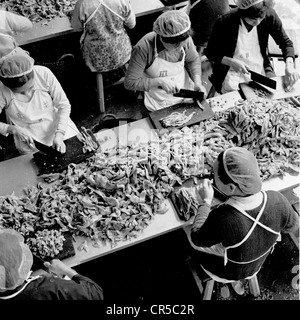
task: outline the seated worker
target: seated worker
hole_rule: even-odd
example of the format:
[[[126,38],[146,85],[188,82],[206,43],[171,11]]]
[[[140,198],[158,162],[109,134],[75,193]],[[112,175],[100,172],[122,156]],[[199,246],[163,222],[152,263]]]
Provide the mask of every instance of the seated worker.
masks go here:
[[[18,15],[8,11],[0,9],[0,59],[8,54],[16,54],[24,50],[18,46],[16,41],[14,37],[15,34],[29,31],[33,26],[30,20],[24,16]]]
[[[31,276],[31,268],[33,264],[33,256],[28,245],[24,243],[24,239],[22,235],[13,229],[0,229],[0,300],[93,300],[103,300],[104,297],[102,288],[92,280],[79,274],[73,269],[64,264],[61,260],[55,259],[50,262],[45,262],[45,267],[49,268],[49,274],[35,276]],[[70,280],[61,278],[67,276]]]
[[[136,18],[131,6],[129,0],[77,0],[74,10],[72,14],[71,24],[74,29],[84,29],[80,41],[81,49],[85,63],[91,72],[101,73],[110,71],[125,67],[130,58],[132,47],[126,28],[133,29],[136,24]]]
[[[66,147],[63,141],[75,135],[79,132],[76,126],[70,118],[71,106],[60,84],[52,72],[47,67],[34,65],[34,60],[27,54],[21,55],[13,55],[0,60],[0,112],[5,111],[6,119],[7,123],[0,122],[0,133],[6,136],[11,133],[14,137],[15,145],[20,154],[24,154],[37,151],[34,145],[33,139],[52,147],[62,153],[66,153]]]
[[[281,49],[285,62],[285,85],[287,90],[291,90],[295,82],[299,79],[299,75],[294,66],[294,49],[293,44],[283,28],[282,23],[276,12],[272,9],[270,1],[256,0],[236,0],[237,7],[222,16],[216,21],[206,48],[203,52],[213,64],[213,69],[212,82],[218,93],[225,93],[231,91],[238,90],[239,83],[250,81],[250,74],[248,69],[269,77],[276,77],[268,55],[268,40],[270,35]]]
[[[257,160],[252,153],[241,147],[231,147],[220,153],[213,165],[214,181],[214,188],[224,195],[227,200],[223,203],[211,209],[211,204],[214,197],[214,191],[211,180],[203,179],[199,186],[198,191],[203,201],[200,206],[192,224],[186,230],[196,258],[206,273],[214,280],[225,283],[232,282],[233,286],[237,293],[243,294],[243,286],[239,280],[256,275],[279,238],[281,233],[293,232],[299,228],[299,216],[288,201],[279,191],[262,191],[262,184]]]
[[[124,85],[126,89],[136,91],[144,91],[144,105],[148,110],[153,111],[183,102],[183,98],[173,96],[173,93],[178,92],[181,88],[199,91],[206,93],[205,89],[202,85],[201,76],[201,62],[195,46],[191,37],[192,32],[190,20],[187,14],[180,10],[171,10],[161,14],[156,20],[153,25],[153,31],[147,34],[134,46],[129,64],[125,76]]]

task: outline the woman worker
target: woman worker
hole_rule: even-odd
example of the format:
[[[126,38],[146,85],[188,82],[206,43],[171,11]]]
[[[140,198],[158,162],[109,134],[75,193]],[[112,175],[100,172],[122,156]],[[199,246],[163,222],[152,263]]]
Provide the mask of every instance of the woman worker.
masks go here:
[[[153,24],[153,31],[147,34],[134,46],[128,68],[126,72],[124,85],[127,90],[144,91],[144,105],[150,112],[183,102],[184,98],[174,97],[172,94],[178,92],[181,88],[199,91],[206,93],[201,81],[201,62],[195,46],[191,37],[192,32],[190,20],[187,14],[180,10],[173,10],[162,13]]]
[[[0,60],[0,112],[5,111],[6,119],[7,123],[0,122],[0,133],[6,136],[11,133],[14,137],[15,145],[20,154],[24,154],[36,151],[33,140],[34,139],[46,145],[51,146],[63,154],[67,150],[63,141],[75,135],[79,132],[76,126],[70,118],[71,106],[61,86],[56,78],[48,68],[41,66],[34,65],[34,61],[27,53],[12,55]]]
[[[255,276],[259,271],[267,257],[276,243],[280,238],[280,233],[293,232],[299,228],[299,219],[298,215],[289,202],[279,191],[262,191],[262,185],[260,177],[260,172],[257,161],[253,154],[244,148],[238,147],[231,147],[220,153],[213,165],[214,181],[214,187],[226,198],[225,202],[213,208],[210,207],[214,196],[214,191],[211,180],[203,179],[198,190],[203,202],[201,203],[192,225],[186,229],[191,246],[195,249],[194,254],[204,271],[214,280],[224,283],[231,283],[238,294],[243,294],[244,290],[242,284],[239,280]]]
[[[17,33],[26,32],[30,30],[33,26],[31,22],[28,18],[0,9],[0,59],[8,54],[15,54],[24,50],[17,45],[14,35]]]
[[[129,0],[78,0],[75,5],[72,15],[71,24],[74,29],[84,29],[80,39],[81,50],[85,64],[91,72],[96,73],[96,77],[98,89],[98,97],[100,109],[104,106],[103,95],[103,80],[102,73],[119,70],[124,76],[127,63],[130,58],[132,47],[126,28],[133,29],[136,24],[136,19]]]
[[[103,300],[104,297],[102,288],[92,280],[79,274],[73,269],[64,264],[63,262],[57,259],[44,263],[50,273],[36,276],[31,276],[31,269],[33,262],[33,257],[29,247],[24,243],[24,239],[22,235],[13,229],[0,229],[0,300]],[[70,280],[61,278],[67,276]]]
[[[271,7],[271,2],[267,0],[236,0],[237,8],[233,9],[228,13],[220,17],[215,24],[207,47],[203,52],[213,64],[213,72],[211,80],[217,92],[222,93],[238,90],[238,83],[250,81],[249,69],[268,77],[275,77],[275,75],[268,54],[268,39],[270,34],[282,51],[285,62],[285,83],[287,90],[290,90],[294,84],[299,78],[299,74],[296,70],[294,64],[294,49],[293,44],[284,30],[280,19],[276,13]]]

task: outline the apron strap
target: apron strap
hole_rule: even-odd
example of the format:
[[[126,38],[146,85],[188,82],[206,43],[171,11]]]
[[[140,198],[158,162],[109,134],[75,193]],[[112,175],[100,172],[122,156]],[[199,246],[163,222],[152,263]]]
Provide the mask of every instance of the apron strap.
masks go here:
[[[25,284],[21,289],[14,293],[10,295],[6,296],[0,297],[0,300],[7,300],[12,298],[16,296],[24,290],[30,282],[31,282],[42,277],[43,276],[33,276],[35,277],[30,277],[25,280],[26,283]]]
[[[231,246],[225,247],[224,261],[224,265],[226,265],[228,261],[229,260],[232,262],[240,264],[245,264],[253,262],[261,258],[273,248],[275,244],[270,248],[263,254],[256,258],[250,261],[244,262],[238,262],[233,260],[228,259],[227,252],[227,250],[232,248],[236,248],[245,242],[250,236],[257,225],[261,226],[261,227],[270,232],[279,236],[280,238],[280,233],[275,231],[267,226],[258,221],[259,220],[263,213],[266,205],[267,199],[267,194],[263,191],[262,191],[264,198],[264,200],[263,205],[256,218],[255,219],[251,216],[240,206],[238,202],[232,199],[228,199],[225,204],[228,204],[236,209],[254,222],[252,226],[243,240]]]

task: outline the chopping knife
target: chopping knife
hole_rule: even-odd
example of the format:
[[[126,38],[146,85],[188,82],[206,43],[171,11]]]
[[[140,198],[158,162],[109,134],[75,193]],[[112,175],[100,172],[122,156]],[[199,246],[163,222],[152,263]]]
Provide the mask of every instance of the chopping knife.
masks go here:
[[[63,154],[51,147],[45,145],[35,140],[34,139],[34,144],[37,149],[42,152],[52,157],[61,157]]]
[[[197,105],[198,105],[201,110],[204,110],[204,108],[202,104],[201,103],[203,102],[204,94],[203,92],[191,90],[185,89],[179,89],[181,90],[177,93],[174,93],[173,96],[178,97],[188,98],[192,98]]]
[[[252,80],[259,83],[264,85],[273,89],[276,89],[277,85],[277,82],[274,80],[260,74],[253,71],[249,69],[248,70],[251,75],[251,80]]]

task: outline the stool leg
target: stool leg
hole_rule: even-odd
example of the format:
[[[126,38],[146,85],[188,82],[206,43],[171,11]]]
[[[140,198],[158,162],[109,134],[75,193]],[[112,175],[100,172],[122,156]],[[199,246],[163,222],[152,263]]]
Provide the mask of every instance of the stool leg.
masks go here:
[[[256,274],[255,276],[248,280],[250,290],[251,294],[255,297],[258,297],[260,294],[260,288],[258,282]]]
[[[214,285],[214,281],[215,282],[212,278],[211,280],[208,280],[205,287],[203,298],[203,300],[211,300],[212,293]]]
[[[97,73],[96,75],[97,87],[97,94],[98,104],[100,112],[100,113],[104,113],[105,111],[104,96],[103,81],[103,77],[101,73]]]

